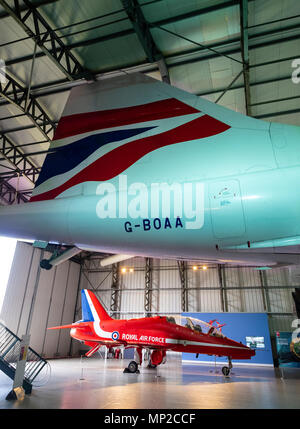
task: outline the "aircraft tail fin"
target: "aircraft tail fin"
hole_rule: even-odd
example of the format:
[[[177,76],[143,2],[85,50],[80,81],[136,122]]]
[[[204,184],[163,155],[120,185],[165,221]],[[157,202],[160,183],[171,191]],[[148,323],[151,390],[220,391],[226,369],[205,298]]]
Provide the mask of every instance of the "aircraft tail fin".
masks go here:
[[[224,132],[231,127],[230,118],[237,112],[228,112],[215,104],[184,91],[140,73],[135,73],[98,81],[94,83],[79,85],[72,88],[64,110],[59,122],[31,198],[32,202],[94,193],[99,182],[110,180],[119,175],[148,154],[166,146],[213,136]],[[244,118],[240,114],[236,122],[240,124]]]
[[[92,291],[85,289],[81,290],[82,313],[82,322],[100,321],[113,320],[108,314],[96,296]]]

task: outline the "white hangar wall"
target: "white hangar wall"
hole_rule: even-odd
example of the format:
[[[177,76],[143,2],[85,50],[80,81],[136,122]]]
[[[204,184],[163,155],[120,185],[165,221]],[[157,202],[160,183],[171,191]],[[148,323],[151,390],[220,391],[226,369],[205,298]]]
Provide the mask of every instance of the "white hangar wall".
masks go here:
[[[31,335],[30,346],[38,353],[46,358],[68,356],[70,349],[71,339],[68,330],[48,331],[47,327],[72,323],[74,315],[79,283],[80,265],[74,262],[68,261],[48,271],[39,268],[40,260],[52,256],[48,253],[33,247],[29,243],[18,242],[7,287],[0,318],[10,330],[20,337],[28,331]]]

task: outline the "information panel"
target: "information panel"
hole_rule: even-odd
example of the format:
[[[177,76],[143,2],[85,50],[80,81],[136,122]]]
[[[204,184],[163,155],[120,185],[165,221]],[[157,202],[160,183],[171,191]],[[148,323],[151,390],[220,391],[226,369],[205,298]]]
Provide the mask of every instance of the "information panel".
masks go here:
[[[300,368],[300,339],[297,337],[293,338],[292,332],[276,332],[276,343],[279,365],[279,366],[283,367],[287,367]]]

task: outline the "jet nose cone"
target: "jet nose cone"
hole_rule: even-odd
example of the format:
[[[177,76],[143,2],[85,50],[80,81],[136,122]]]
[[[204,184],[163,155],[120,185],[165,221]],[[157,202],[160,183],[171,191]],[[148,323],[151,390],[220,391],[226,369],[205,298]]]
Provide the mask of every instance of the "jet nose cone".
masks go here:
[[[256,353],[255,350],[247,346],[241,342],[239,344],[243,349],[242,353],[248,357],[250,358],[254,356],[255,356]]]

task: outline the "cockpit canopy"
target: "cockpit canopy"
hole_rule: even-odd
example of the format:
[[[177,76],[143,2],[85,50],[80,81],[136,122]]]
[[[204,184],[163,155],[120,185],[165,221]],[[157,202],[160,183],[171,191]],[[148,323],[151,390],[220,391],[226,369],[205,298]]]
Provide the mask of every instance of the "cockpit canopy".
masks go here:
[[[185,327],[193,331],[210,335],[224,338],[225,336],[224,335],[221,331],[221,329],[214,325],[215,320],[209,323],[208,323],[196,318],[184,316],[180,316],[176,315],[178,316],[170,316],[166,317],[167,322]]]

